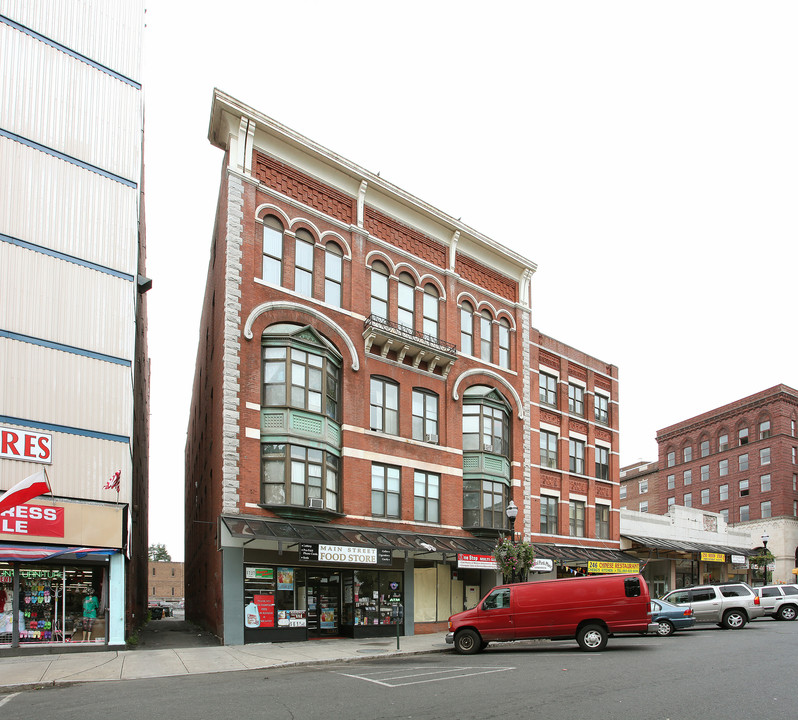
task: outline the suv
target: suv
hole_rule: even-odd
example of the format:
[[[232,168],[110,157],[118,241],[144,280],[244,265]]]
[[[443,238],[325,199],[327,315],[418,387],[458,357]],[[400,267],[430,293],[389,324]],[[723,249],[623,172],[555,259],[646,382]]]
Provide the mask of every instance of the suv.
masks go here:
[[[749,620],[763,616],[764,612],[759,596],[748,584],[741,582],[703,585],[671,591],[662,598],[672,604],[691,607],[696,623],[715,623],[726,629],[739,629],[744,627]]]
[[[784,585],[771,585],[755,588],[755,591],[761,599],[764,614],[778,620],[794,621],[798,615],[798,584],[786,584]]]

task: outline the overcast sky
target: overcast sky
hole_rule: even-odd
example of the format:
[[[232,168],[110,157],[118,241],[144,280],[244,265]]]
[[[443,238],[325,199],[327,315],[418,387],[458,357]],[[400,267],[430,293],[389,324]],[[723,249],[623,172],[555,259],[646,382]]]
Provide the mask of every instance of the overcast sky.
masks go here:
[[[537,263],[533,283],[533,326],[620,369],[620,465],[657,458],[656,430],[779,383],[797,387],[795,314],[798,144],[798,95],[796,91],[798,2],[598,2],[379,2],[225,1],[204,12],[194,3],[150,0],[145,35],[145,173],[149,292],[149,339],[152,364],[150,460],[150,543],[164,543],[174,559],[183,560],[184,450],[201,308],[223,156],[206,139],[214,86],[411,193]]]

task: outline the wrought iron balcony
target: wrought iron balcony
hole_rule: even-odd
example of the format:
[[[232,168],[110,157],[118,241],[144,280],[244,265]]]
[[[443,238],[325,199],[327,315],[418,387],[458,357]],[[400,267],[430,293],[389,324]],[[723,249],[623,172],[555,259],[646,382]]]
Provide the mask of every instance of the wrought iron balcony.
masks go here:
[[[439,368],[443,378],[447,376],[456,359],[456,346],[429,335],[417,332],[413,329],[379,316],[371,315],[365,319],[363,336],[365,340],[367,352],[374,352],[377,347],[382,357],[388,357],[390,352],[392,358],[401,363],[411,358],[413,367],[424,369],[433,374]]]

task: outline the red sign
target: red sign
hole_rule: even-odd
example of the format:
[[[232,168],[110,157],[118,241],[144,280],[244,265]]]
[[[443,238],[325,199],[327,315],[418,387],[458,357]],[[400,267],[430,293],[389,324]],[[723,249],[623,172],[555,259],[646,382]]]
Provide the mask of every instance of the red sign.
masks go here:
[[[253,600],[258,609],[260,617],[260,627],[274,627],[274,595],[261,595],[255,594]]]
[[[0,534],[8,534],[22,536],[64,537],[64,508],[23,504],[11,508],[0,514]]]
[[[492,555],[470,554],[458,554],[458,568],[462,568],[497,570],[497,566],[496,561]]]
[[[6,427],[0,427],[0,458],[20,460],[48,464],[52,464],[51,450],[52,438],[51,434],[27,431]]]

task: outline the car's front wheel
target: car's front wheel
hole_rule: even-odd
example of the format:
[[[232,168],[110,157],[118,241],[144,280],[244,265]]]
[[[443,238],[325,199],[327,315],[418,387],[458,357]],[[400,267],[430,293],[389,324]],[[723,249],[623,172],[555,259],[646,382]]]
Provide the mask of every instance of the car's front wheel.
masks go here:
[[[779,610],[777,615],[778,619],[788,621],[794,621],[798,615],[798,611],[795,606],[791,605],[783,605]]]
[[[675,631],[675,628],[671,622],[666,619],[658,621],[656,633],[658,636],[665,637],[672,635]]]
[[[723,615],[722,622],[722,626],[726,629],[740,629],[744,627],[748,620],[747,616],[742,611],[736,610],[729,610]]]
[[[464,629],[457,632],[454,638],[454,646],[456,651],[461,654],[475,654],[481,651],[483,645],[481,637],[476,631],[469,629]]]

